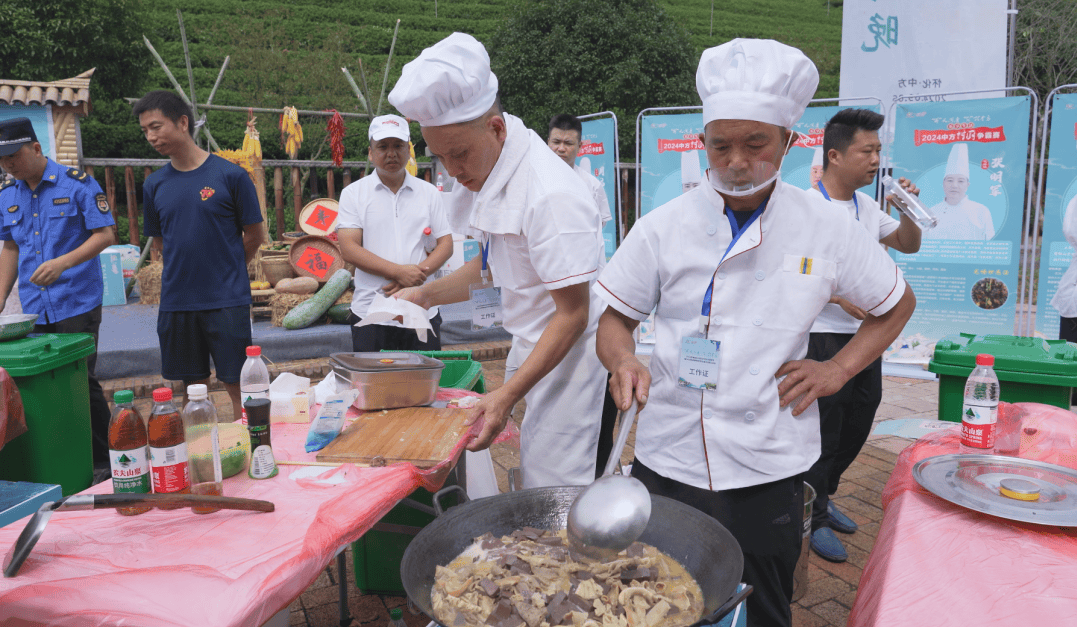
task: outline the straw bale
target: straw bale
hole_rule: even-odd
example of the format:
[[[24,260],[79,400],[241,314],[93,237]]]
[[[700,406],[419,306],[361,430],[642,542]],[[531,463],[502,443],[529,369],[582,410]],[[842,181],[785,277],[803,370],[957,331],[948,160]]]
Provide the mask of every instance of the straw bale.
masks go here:
[[[161,277],[163,266],[163,262],[157,261],[148,264],[141,269],[137,274],[137,278],[140,292],[140,304],[146,304],[151,305],[160,303],[161,287]]]
[[[272,296],[267,304],[271,309],[271,326],[282,326],[283,319],[293,308],[312,297],[312,294],[304,295],[281,293]],[[334,304],[350,303],[353,295],[353,290],[347,290]]]

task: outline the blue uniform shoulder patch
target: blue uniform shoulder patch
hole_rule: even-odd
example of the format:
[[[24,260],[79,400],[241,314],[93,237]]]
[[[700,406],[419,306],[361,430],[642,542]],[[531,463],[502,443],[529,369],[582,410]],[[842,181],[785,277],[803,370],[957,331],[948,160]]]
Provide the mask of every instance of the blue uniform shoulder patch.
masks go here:
[[[8,179],[3,181],[0,185],[0,191],[12,186],[15,184],[15,179],[11,178],[13,179]]]
[[[77,168],[69,168],[66,173],[70,177],[81,182],[85,182],[89,180],[89,177],[87,173]]]

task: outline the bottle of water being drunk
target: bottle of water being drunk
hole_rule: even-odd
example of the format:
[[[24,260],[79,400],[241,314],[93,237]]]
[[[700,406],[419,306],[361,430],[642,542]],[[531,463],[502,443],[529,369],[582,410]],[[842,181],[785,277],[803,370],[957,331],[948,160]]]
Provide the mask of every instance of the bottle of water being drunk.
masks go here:
[[[992,449],[995,444],[995,436],[1000,389],[999,381],[993,369],[994,357],[988,354],[979,354],[976,358],[976,367],[970,375],[965,386],[962,418],[961,445],[977,449]]]

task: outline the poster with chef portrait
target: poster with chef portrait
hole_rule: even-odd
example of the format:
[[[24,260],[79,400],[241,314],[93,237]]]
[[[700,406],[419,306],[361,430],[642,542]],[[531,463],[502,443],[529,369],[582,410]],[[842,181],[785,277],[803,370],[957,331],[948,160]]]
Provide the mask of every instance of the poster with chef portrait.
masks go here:
[[[703,128],[701,107],[682,110],[649,109],[641,112],[639,121],[638,148],[640,171],[639,175],[638,214],[642,216],[700,184],[707,167],[704,146],[698,137]]]
[[[917,310],[885,358],[898,363],[928,363],[937,339],[960,332],[1013,335],[1018,293],[1020,250],[1026,193],[1030,97],[1015,97],[931,103],[902,103],[893,108],[896,127],[892,153],[894,178],[907,177],[920,189],[920,201],[938,218],[938,226],[924,232],[920,252],[910,255],[890,251],[917,296]]]
[[[619,243],[620,212],[618,206],[616,167],[617,153],[617,119],[612,113],[607,117],[599,117],[581,116],[582,128],[581,146],[575,161],[576,166],[584,169],[601,182],[605,191],[612,219],[604,225],[603,232],[606,260],[610,259]]]
[[[863,108],[882,114],[881,108],[876,99],[869,99],[874,101],[852,106],[809,106],[799,121],[792,128],[799,134],[783,161],[781,174],[783,182],[804,189],[813,188],[818,189],[817,185],[823,174],[824,157],[823,144],[826,124],[837,112],[849,108]],[[873,198],[876,197],[876,186],[872,184],[858,190]]]
[[[1077,318],[1077,256],[1073,255],[1077,242],[1077,94],[1054,94],[1052,101],[1042,231],[1037,289],[1035,331],[1049,339],[1059,338],[1060,317]]]

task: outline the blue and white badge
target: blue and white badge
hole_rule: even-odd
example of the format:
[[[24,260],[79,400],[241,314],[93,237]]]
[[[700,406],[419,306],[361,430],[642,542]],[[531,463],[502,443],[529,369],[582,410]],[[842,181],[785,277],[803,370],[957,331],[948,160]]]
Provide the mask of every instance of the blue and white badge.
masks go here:
[[[710,392],[716,391],[718,379],[720,352],[720,342],[704,338],[692,337],[683,337],[682,341],[679,365],[679,373],[678,386]]]
[[[472,311],[472,330],[479,330],[503,326],[503,317],[501,295],[501,287],[496,287],[491,283],[477,283],[469,286],[470,294],[470,303]]]

